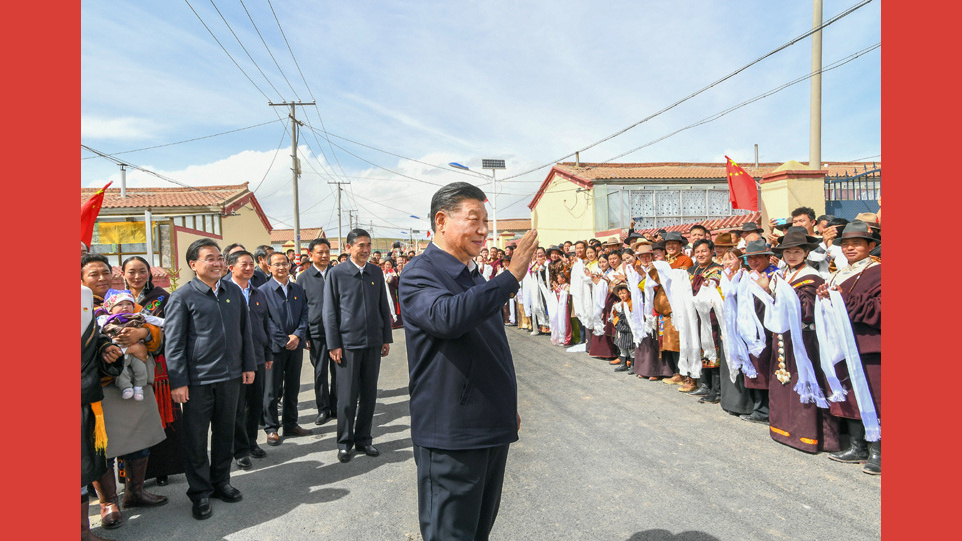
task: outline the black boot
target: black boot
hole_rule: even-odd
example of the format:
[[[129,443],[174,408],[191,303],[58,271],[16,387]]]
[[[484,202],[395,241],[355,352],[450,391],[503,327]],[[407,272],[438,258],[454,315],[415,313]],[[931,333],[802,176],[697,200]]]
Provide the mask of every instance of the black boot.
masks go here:
[[[869,456],[863,468],[863,472],[872,475],[881,475],[881,442],[879,441],[868,443],[869,452]]]
[[[149,457],[142,457],[140,458],[126,461],[125,490],[123,502],[123,508],[161,506],[167,504],[169,499],[165,496],[152,494],[143,489],[147,465]]]
[[[869,456],[868,447],[864,437],[865,433],[864,426],[860,420],[854,420],[848,419],[847,424],[851,441],[849,448],[838,452],[829,454],[829,458],[836,461],[846,463],[861,463],[867,460]]]
[[[99,498],[101,521],[101,526],[106,529],[113,529],[119,527],[123,524],[124,520],[120,510],[119,501],[117,494],[116,481],[114,474],[114,470],[111,466],[108,471],[97,480],[92,483]]]
[[[710,381],[708,393],[703,397],[698,402],[716,404],[720,402],[720,369],[711,369],[709,372],[710,375],[706,375],[705,379]]]
[[[710,388],[711,373],[710,370],[703,370],[703,373],[698,388],[688,394],[692,396],[705,396],[709,394]]]
[[[623,372],[628,370],[627,363],[627,358],[622,356],[620,364],[613,370],[616,372]]]

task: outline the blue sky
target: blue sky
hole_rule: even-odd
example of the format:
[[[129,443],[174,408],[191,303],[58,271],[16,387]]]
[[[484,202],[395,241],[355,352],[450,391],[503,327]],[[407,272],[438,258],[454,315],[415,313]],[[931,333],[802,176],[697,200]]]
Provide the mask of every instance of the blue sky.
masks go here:
[[[169,143],[273,121],[263,126],[194,142],[121,155],[131,162],[194,186],[249,182],[276,228],[293,224],[289,137],[268,101],[316,98],[317,108],[299,108],[297,115],[319,131],[322,120],[329,133],[425,163],[406,160],[331,137],[342,150],[304,129],[301,136],[301,227],[323,226],[336,236],[337,213],[330,178],[351,182],[343,207],[358,210],[362,224],[375,223],[375,236],[395,236],[406,226],[425,230],[427,209],[435,186],[401,177],[367,163],[433,183],[471,180],[491,192],[486,180],[452,171],[446,164],[454,160],[478,171],[482,158],[506,158],[505,178],[552,161],[638,121],[811,29],[812,2],[743,1],[634,2],[439,2],[427,1],[331,2],[270,0],[306,82],[302,81],[267,0],[243,0],[268,47],[264,47],[240,1],[215,0],[215,4],[252,57],[251,62],[209,0],[189,0],[194,9],[253,81],[253,85],[217,44],[185,2],[89,1],[82,2],[81,140],[86,145],[110,153]],[[753,161],[753,144],[759,144],[761,161],[808,160],[810,84],[806,81],[738,110],[714,122],[688,130],[618,160],[622,162],[667,161]],[[822,160],[839,161],[881,156],[881,52],[880,48],[823,75]],[[781,85],[811,71],[811,38],[780,52],[672,110],[580,155],[583,162],[604,161]],[[826,65],[881,41],[881,5],[876,0],[823,30],[823,61]],[[499,218],[528,216],[526,204],[550,168],[499,183]],[[119,167],[101,158],[81,159],[81,186],[97,186],[119,178]],[[127,174],[130,186],[169,186],[162,180],[135,171]],[[824,2],[825,20],[858,2]]]

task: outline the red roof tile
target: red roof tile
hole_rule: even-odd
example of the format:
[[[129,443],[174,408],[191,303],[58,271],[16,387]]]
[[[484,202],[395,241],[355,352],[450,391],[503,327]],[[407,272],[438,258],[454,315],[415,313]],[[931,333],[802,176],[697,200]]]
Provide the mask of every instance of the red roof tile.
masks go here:
[[[294,240],[294,229],[275,229],[271,231],[271,244],[284,243]],[[302,242],[324,237],[325,233],[322,227],[316,228],[301,228],[300,232]]]
[[[504,231],[526,231],[531,229],[531,218],[524,218],[522,219],[499,219],[497,223],[499,232],[499,234]],[[487,226],[489,229],[493,229],[493,224],[492,220],[487,220]]]
[[[187,188],[183,187],[161,188],[130,188],[126,189],[127,197],[120,198],[120,188],[109,188],[105,193],[102,208],[186,207],[201,206],[222,206],[231,199],[248,191],[248,185],[245,183],[238,185],[205,186]],[[81,188],[81,204],[87,201],[100,188]]]

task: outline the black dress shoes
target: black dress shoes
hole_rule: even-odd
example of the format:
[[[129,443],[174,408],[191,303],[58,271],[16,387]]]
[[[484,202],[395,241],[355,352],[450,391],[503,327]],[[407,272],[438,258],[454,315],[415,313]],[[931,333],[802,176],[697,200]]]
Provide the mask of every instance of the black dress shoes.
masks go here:
[[[245,470],[248,470],[252,468],[252,463],[249,457],[245,456],[237,459],[235,461],[238,467]]]
[[[340,462],[345,463],[350,461],[352,457],[350,450],[338,450],[337,457]]]
[[[238,502],[242,500],[242,495],[240,491],[228,484],[224,484],[219,487],[216,487],[210,497],[216,498],[228,503]]]
[[[192,514],[195,519],[202,520],[209,518],[212,514],[212,509],[208,498],[201,498],[192,502]]]
[[[166,475],[159,475],[156,479],[156,484],[159,486],[165,486],[169,484],[169,477]]]
[[[323,412],[319,414],[314,422],[315,425],[322,425],[331,419],[331,415],[327,412]]]
[[[377,457],[380,453],[377,448],[370,444],[364,445],[355,445],[356,449],[364,453],[369,456],[373,457]]]
[[[699,403],[705,403],[716,404],[720,403],[720,398],[714,397],[709,396],[711,395],[707,395],[698,400]]]
[[[263,458],[268,454],[258,446],[255,445],[250,448],[250,456],[258,459]]]
[[[752,414],[746,415],[741,415],[740,418],[750,422],[768,424],[769,422],[769,417],[757,414],[757,412],[753,412]]]

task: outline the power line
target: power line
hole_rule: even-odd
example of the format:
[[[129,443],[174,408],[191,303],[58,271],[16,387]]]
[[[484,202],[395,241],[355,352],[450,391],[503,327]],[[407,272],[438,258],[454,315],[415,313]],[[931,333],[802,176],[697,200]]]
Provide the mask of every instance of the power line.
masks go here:
[[[211,138],[218,136],[234,133],[254,128],[277,122],[277,120],[272,120],[266,122],[222,132],[204,136],[169,143],[147,147],[111,153],[114,155],[133,153],[176,145]],[[81,160],[85,160],[97,158],[99,156],[90,156],[86,157],[82,157]]]
[[[195,15],[212,37],[227,55],[235,65],[251,83],[266,99],[270,100],[270,97],[259,87],[230,54],[220,41],[216,37],[208,26],[189,2],[189,0],[185,0],[185,1]]]
[[[216,198],[217,195],[209,191],[188,184],[145,168],[141,166],[119,159],[112,155],[92,148],[87,145],[81,144],[82,148],[98,155],[103,158],[113,162],[119,165],[124,165],[140,171],[176,185],[192,190],[209,195]],[[270,219],[289,226],[287,222],[265,214]]]
[[[281,97],[281,101],[284,101],[284,97],[277,89],[266,75],[240,40],[226,19],[215,4],[213,0],[209,0],[210,2],[229,30],[235,38],[242,49],[257,69],[275,92]]]
[[[832,63],[818,71],[809,73],[731,107],[658,138],[613,157],[603,162],[597,163],[585,168],[586,171],[593,169],[664,140],[683,131],[714,121],[736,110],[774,94],[784,89],[809,79],[818,74],[833,70],[846,64],[865,54],[880,48],[882,43],[878,42],[870,46]],[[504,209],[514,206],[524,199],[508,204]]]
[[[255,188],[251,190],[254,194],[261,186],[266,179],[275,162],[281,148],[287,135],[287,128],[289,123],[285,123],[282,131],[282,135],[274,155],[269,165],[262,178]]]
[[[752,66],[810,36],[871,2],[873,0],[865,0],[846,10],[825,22],[765,54],[681,99],[650,115],[620,130],[582,148],[538,167],[501,179],[502,182],[534,172],[562,161],[567,158],[596,146],[622,134],[668,111],[731,78]]]
[[[286,82],[297,100],[297,101],[301,101],[295,90],[286,76],[283,70],[272,53],[264,38],[261,34],[249,11],[243,1],[244,0],[240,0],[240,3],[247,14],[256,32],[260,38],[272,60],[274,61],[275,65]]]

